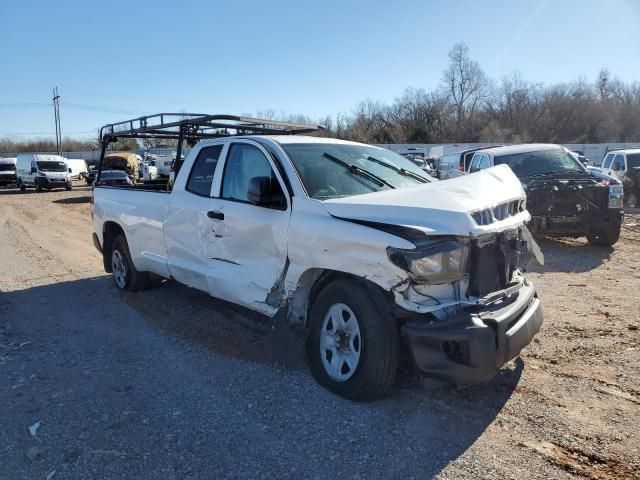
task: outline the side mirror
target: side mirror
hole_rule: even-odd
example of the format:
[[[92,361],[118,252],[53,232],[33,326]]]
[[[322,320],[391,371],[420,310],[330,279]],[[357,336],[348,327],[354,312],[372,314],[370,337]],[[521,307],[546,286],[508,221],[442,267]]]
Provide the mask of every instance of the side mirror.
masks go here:
[[[68,168],[68,173],[72,173],[72,169],[70,168]]]
[[[271,188],[270,190],[271,177],[262,176],[260,177],[254,177],[250,179],[247,197],[252,204],[260,206],[266,206],[271,203]]]
[[[31,174],[33,174],[37,173],[37,168],[35,167],[31,167]]]

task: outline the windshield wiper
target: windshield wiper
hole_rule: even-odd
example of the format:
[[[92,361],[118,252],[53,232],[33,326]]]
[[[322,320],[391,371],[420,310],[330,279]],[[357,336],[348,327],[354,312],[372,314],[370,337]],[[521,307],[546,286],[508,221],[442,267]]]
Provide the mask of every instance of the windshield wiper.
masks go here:
[[[397,188],[382,178],[356,165],[351,164],[340,159],[330,154],[325,152],[322,156],[348,169],[351,173],[359,175],[363,177],[367,178],[379,186],[387,186],[392,189]]]
[[[427,183],[430,181],[425,178],[415,173],[405,169],[401,167],[398,167],[375,158],[371,156],[368,156],[368,160],[379,164],[395,171],[403,175],[417,180],[421,183]]]

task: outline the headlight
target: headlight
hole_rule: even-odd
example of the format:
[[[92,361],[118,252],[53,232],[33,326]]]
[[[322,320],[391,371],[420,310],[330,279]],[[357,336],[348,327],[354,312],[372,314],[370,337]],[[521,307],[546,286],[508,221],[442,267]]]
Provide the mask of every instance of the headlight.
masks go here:
[[[461,280],[466,274],[468,254],[468,245],[460,239],[450,239],[437,240],[424,246],[420,246],[413,250],[404,250],[389,248],[388,253],[390,259],[394,264],[410,273],[413,279],[419,282],[430,284],[446,284]]]
[[[609,202],[608,204],[609,208],[622,208],[623,204],[623,186],[621,182],[616,184],[609,184]]]

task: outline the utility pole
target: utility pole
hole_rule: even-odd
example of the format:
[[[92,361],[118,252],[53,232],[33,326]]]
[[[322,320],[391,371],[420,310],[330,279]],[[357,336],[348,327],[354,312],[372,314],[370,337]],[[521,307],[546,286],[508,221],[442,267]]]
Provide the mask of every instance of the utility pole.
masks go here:
[[[53,90],[53,101],[55,121],[56,137],[56,146],[58,155],[62,156],[62,137],[60,119],[59,101],[60,97],[56,86]]]

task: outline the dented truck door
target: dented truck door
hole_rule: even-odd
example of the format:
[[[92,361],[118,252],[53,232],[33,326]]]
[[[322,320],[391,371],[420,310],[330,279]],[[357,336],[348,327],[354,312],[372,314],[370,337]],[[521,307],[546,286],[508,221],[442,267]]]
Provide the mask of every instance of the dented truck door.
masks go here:
[[[291,201],[283,181],[267,151],[259,143],[249,140],[237,140],[229,143],[222,175],[220,182],[216,182],[215,207],[210,213],[216,234],[207,247],[210,260],[207,273],[210,292],[213,296],[237,303],[269,315],[276,311],[280,298],[280,284],[285,272],[287,260],[287,237],[291,208]],[[256,204],[249,199],[249,188],[252,180],[257,177],[267,178],[273,193],[271,203]]]
[[[183,175],[178,175],[171,195],[169,210],[164,223],[164,233],[170,272],[173,278],[188,286],[209,292],[208,272],[211,261],[211,246],[216,237],[215,225],[207,215],[215,206],[216,199],[212,198],[214,179],[220,158],[225,148],[224,143],[204,147],[195,153],[195,159],[188,158],[183,167]]]

